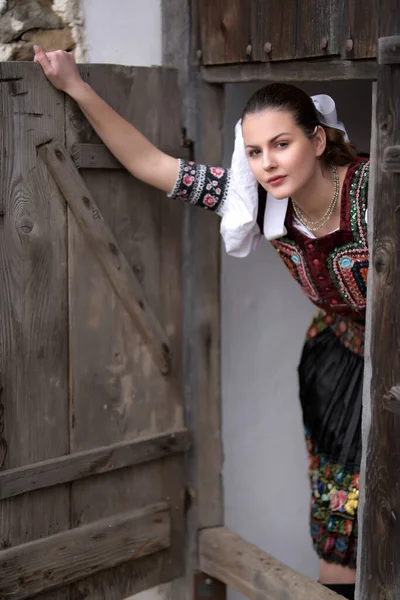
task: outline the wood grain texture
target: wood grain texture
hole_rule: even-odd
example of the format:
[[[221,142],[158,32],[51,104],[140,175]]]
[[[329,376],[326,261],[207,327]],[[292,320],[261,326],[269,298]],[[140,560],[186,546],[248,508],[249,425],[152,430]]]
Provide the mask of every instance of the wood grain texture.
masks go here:
[[[80,169],[84,168],[97,169],[124,169],[123,165],[116,159],[104,144],[73,144],[71,151],[71,155],[77,168]],[[163,152],[176,158],[181,158],[189,160],[190,156],[189,157],[190,152],[188,148],[182,147],[178,148],[160,147]]]
[[[298,0],[296,45],[295,58],[305,58],[320,57],[340,54],[339,24],[342,17],[342,11],[340,10],[342,3],[338,0]]]
[[[347,59],[360,59],[376,57],[376,43],[378,38],[380,5],[378,0],[351,0],[344,3],[343,21],[342,56]],[[346,50],[346,41],[352,41],[351,49]]]
[[[287,600],[338,600],[343,597],[298,573],[253,545],[247,542],[235,533],[223,527],[201,530],[199,538],[199,560],[200,568],[206,573],[225,583],[230,588],[238,592],[251,600],[275,600],[279,598]]]
[[[220,339],[219,254],[220,250],[219,219],[212,215],[185,204],[184,269],[183,285],[184,293],[183,313],[184,317],[183,346],[185,405],[185,423],[193,433],[194,442],[187,456],[188,499],[186,508],[185,557],[185,577],[174,581],[165,592],[167,600],[192,600],[196,598],[193,578],[198,568],[198,555],[197,548],[200,523],[210,525],[221,524],[223,507],[221,479],[222,463],[222,447],[220,413],[221,401],[219,376],[220,372],[219,347]],[[163,28],[163,63],[179,70],[181,105],[181,121],[189,138],[194,140],[195,160],[217,165],[222,162],[222,136],[223,90],[220,86],[207,86],[202,83],[198,69],[192,67],[193,62],[186,58],[194,55],[199,46],[197,37],[200,21],[197,17],[203,11],[203,3],[191,0],[191,16],[187,0],[162,0]],[[209,88],[210,97],[203,91]],[[212,439],[206,434],[213,431]],[[202,479],[203,472],[207,478]]]
[[[201,72],[203,80],[211,84],[220,83],[270,82],[275,81],[291,82],[348,80],[361,79],[375,80],[377,75],[377,66],[375,60],[366,60],[350,61],[352,60],[327,60],[305,61],[307,60],[277,62],[273,63],[233,65],[222,65],[202,67]]]
[[[380,9],[378,15],[379,38],[389,36],[399,35],[400,31],[400,0],[385,0],[385,3],[380,5]]]
[[[252,57],[252,61],[277,61],[290,59],[295,56],[296,48],[297,6],[297,0],[269,0],[266,2],[263,0],[254,0],[249,3],[251,14],[251,43],[253,48]],[[265,45],[270,43],[270,51],[268,46]]]
[[[190,210],[186,227],[186,267],[188,274],[186,294],[186,333],[184,346],[188,383],[188,427],[193,430],[194,442],[190,463],[191,479],[195,487],[197,526],[199,528],[221,525],[223,521],[222,465],[220,362],[220,252],[219,221],[214,214],[198,210]],[[201,88],[200,103],[201,111],[199,116],[203,125],[196,149],[196,161],[218,166],[222,159],[223,95],[222,86],[213,86],[205,84]]]
[[[191,436],[189,430],[184,429],[140,438],[80,452],[0,472],[0,500],[42,488],[46,488],[103,473],[164,458],[173,454],[185,452],[190,448]]]
[[[68,453],[68,370],[67,241],[65,202],[43,163],[37,155],[37,146],[50,140],[61,141],[65,140],[64,99],[46,80],[39,66],[32,63],[0,63],[0,96],[1,100],[0,141],[1,154],[0,167],[0,276],[2,292],[0,296],[0,372],[4,427],[3,436],[8,446],[4,464],[5,471]],[[36,539],[67,530],[71,524],[68,486],[59,486],[50,490],[41,490],[15,498],[2,500],[0,504],[0,548],[8,548],[31,542]],[[41,596],[41,600],[68,600],[67,590]]]
[[[394,600],[399,597],[400,563],[399,549],[400,527],[400,491],[398,483],[400,479],[400,416],[386,409],[385,399],[390,391],[398,388],[400,381],[398,350],[400,343],[400,309],[398,300],[400,292],[399,262],[400,236],[400,223],[399,216],[400,194],[397,174],[383,169],[384,153],[386,148],[399,144],[400,112],[397,100],[400,93],[400,65],[381,65],[378,70],[377,95],[373,124],[372,170],[369,191],[369,210],[373,215],[373,240],[370,260],[372,275],[369,300],[370,338],[370,364],[372,368],[370,387],[370,412],[364,407],[366,417],[371,423],[363,438],[368,445],[364,446],[362,540],[359,557],[359,572],[369,575],[361,578],[359,584],[359,599]]]
[[[104,270],[116,294],[119,298],[142,336],[152,357],[162,373],[168,373],[169,368],[170,354],[167,337],[148,302],[139,283],[110,228],[105,221],[97,204],[78,172],[71,158],[63,145],[59,143],[50,143],[42,146],[39,150],[39,154],[48,167],[51,173],[67,202],[88,243]]]
[[[202,58],[202,64],[235,63],[251,60],[252,54],[252,49],[246,54],[247,46],[251,45],[250,34],[250,3],[239,0],[198,0],[200,23]]]
[[[52,590],[127,561],[131,562],[140,557],[150,555],[166,548],[170,545],[170,521],[168,505],[160,503],[105,519],[62,533],[31,542],[11,549],[0,551],[0,560],[2,567],[0,574],[0,594],[2,598],[10,597],[16,600],[28,599],[44,590]]]
[[[158,371],[132,322],[90,250],[72,214],[68,216],[69,251],[70,345],[71,423],[71,451],[78,452],[183,427],[183,404],[180,392],[181,362],[181,251],[183,207],[181,203],[168,200],[165,195],[136,180],[123,170],[82,170],[81,175],[140,283],[148,301],[167,335],[171,353],[171,370],[166,378]],[[108,570],[72,585],[71,600],[100,597],[117,600],[178,576],[183,570],[183,561],[175,554],[181,549],[184,524],[183,506],[185,481],[183,455],[176,455],[149,463],[73,482],[71,494],[71,515],[73,527],[153,502],[168,501],[171,514],[171,549]],[[176,75],[172,70],[91,65],[81,67],[82,76],[125,118],[134,124],[155,144],[176,147],[180,144],[179,102]],[[99,143],[99,140],[76,105],[67,101],[67,146],[69,151],[75,143]],[[163,309],[173,301],[165,297],[167,289],[176,299],[173,310]],[[165,210],[174,211],[174,216],[164,224]],[[173,257],[175,262],[164,263]]]

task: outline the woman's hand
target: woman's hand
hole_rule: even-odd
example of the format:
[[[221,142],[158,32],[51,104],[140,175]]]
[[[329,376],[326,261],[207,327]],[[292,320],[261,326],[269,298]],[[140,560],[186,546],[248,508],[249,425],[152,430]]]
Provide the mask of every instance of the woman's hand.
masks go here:
[[[48,79],[54,87],[71,95],[76,88],[83,83],[76,64],[72,55],[65,51],[59,50],[46,53],[40,46],[34,46],[35,56],[34,61],[39,63]]]

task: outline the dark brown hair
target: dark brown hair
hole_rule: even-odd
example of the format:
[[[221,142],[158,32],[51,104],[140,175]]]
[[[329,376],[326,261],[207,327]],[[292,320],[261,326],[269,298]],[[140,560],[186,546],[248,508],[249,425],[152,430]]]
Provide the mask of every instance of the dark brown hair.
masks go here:
[[[326,148],[321,158],[326,165],[334,164],[340,166],[352,162],[357,156],[355,146],[345,141],[341,131],[327,126],[319,122],[318,115],[313,102],[307,94],[295,86],[283,83],[272,83],[257,91],[248,101],[242,114],[242,121],[247,115],[261,112],[267,109],[288,111],[292,114],[295,121],[309,139],[313,137],[316,126],[321,126],[326,132]]]

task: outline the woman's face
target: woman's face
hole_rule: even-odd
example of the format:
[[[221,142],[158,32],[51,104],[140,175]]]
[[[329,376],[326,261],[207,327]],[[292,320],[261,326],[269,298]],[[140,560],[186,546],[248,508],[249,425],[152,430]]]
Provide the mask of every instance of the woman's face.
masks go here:
[[[322,155],[325,148],[325,134],[322,128],[318,127],[312,139],[307,138],[303,131],[296,123],[290,111],[267,109],[261,112],[246,115],[242,124],[242,131],[251,170],[261,186],[278,199],[294,196],[310,182],[315,174],[319,164],[317,158]]]

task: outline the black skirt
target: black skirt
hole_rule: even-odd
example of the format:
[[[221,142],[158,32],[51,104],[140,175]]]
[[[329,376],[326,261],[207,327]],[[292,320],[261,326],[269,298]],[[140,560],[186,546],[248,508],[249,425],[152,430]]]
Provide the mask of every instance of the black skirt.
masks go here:
[[[364,366],[363,351],[364,326],[338,316],[333,318],[321,313],[314,320],[309,330],[298,369],[300,396],[309,455],[309,472],[311,488],[311,504],[310,521],[313,544],[319,556],[327,561],[355,568],[357,551],[357,516],[359,485],[359,472],[361,456],[361,426],[363,370]]]

